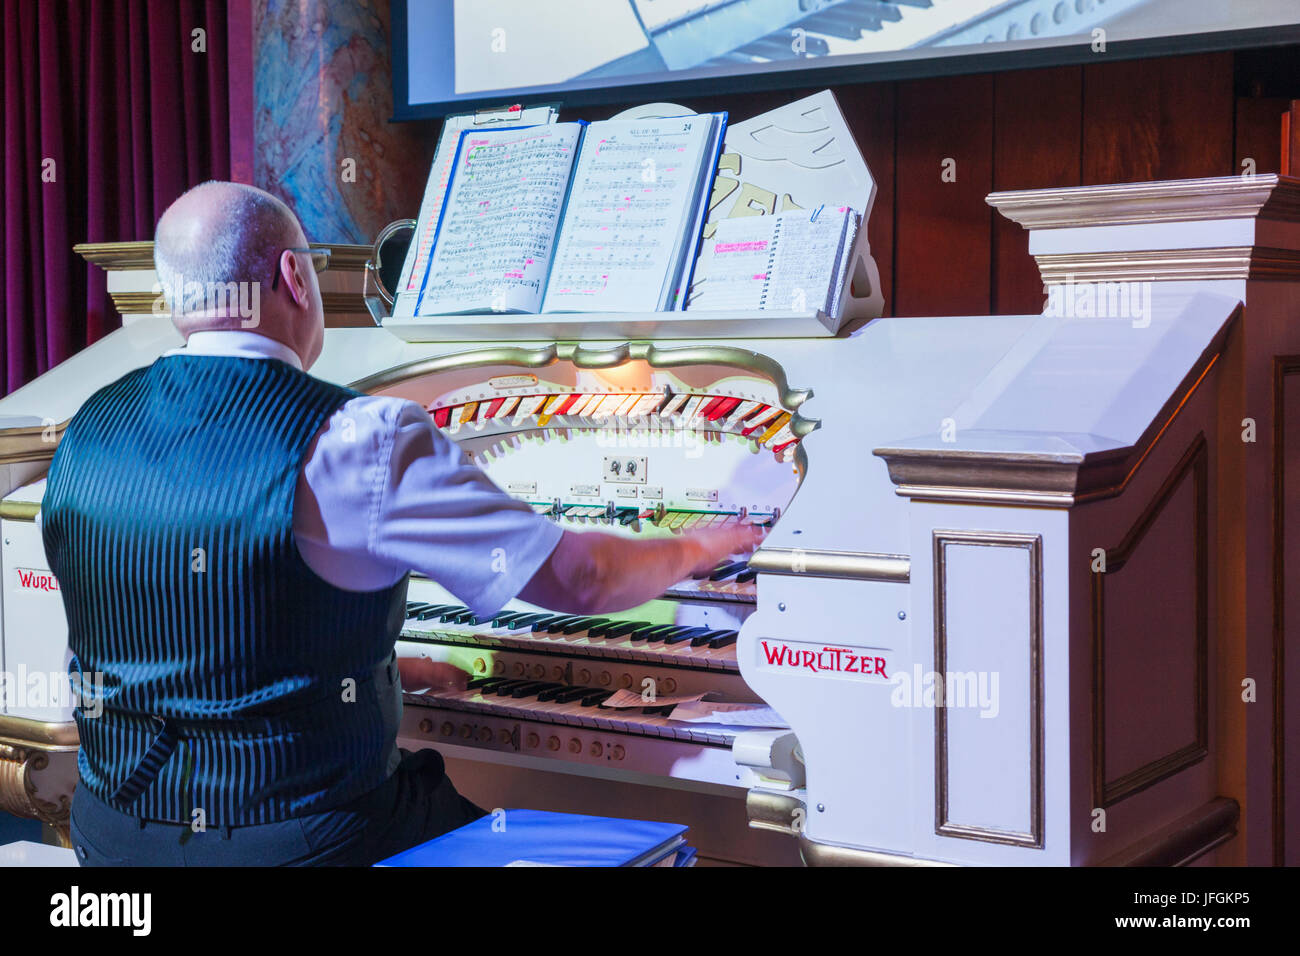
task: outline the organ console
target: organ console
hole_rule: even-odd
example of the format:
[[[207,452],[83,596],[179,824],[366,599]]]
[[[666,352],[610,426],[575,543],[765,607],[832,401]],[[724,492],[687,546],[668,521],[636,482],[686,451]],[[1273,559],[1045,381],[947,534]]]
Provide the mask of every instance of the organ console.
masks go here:
[[[533,341],[406,341],[383,327],[331,327],[313,375],[417,402],[504,490],[566,527],[658,536],[707,525],[748,522],[771,530],[755,555],[678,585],[645,606],[609,616],[559,615],[517,601],[481,620],[428,578],[412,579],[400,652],[456,663],[472,676],[464,691],[407,687],[401,744],[440,749],[459,788],[479,804],[668,818],[688,824],[704,859],[745,863],[1074,865],[1259,859],[1278,817],[1267,785],[1267,753],[1283,732],[1240,701],[1243,676],[1270,681],[1271,624],[1245,610],[1269,588],[1252,570],[1272,539],[1242,517],[1269,509],[1269,465],[1241,435],[1246,417],[1270,436],[1288,408],[1270,392],[1275,356],[1300,354],[1300,333],[1282,320],[1300,291],[1300,181],[1260,176],[992,194],[989,204],[1026,227],[1049,295],[1043,314],[874,318],[833,336],[769,337],[760,314],[708,338],[682,338],[645,316],[645,334],[604,339],[561,334]],[[135,263],[114,273],[119,301],[136,310],[119,330],[0,402],[4,669],[60,672],[67,656],[61,604],[39,541],[41,482],[63,424],[95,389],[179,343],[167,317],[151,314],[153,276],[142,246],[87,248],[95,261]],[[65,823],[76,740],[68,701],[6,700],[0,727],[0,806],[57,824]],[[699,695],[771,705],[789,728],[671,721],[664,699]],[[330,317],[363,315],[361,249],[342,247],[333,256]],[[643,695],[639,707],[603,707],[619,689]]]

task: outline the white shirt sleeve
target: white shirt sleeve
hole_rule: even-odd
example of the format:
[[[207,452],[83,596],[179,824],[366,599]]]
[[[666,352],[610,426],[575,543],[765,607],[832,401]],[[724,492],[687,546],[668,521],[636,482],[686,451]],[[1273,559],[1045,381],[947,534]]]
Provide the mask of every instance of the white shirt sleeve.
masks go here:
[[[304,560],[327,581],[351,590],[373,590],[391,585],[410,569],[438,582],[478,615],[493,614],[518,594],[557,546],[563,529],[499,489],[456,444],[441,434],[425,410],[411,401],[386,397],[365,396],[349,401],[333,415],[312,445],[299,482],[295,510],[295,536]]]

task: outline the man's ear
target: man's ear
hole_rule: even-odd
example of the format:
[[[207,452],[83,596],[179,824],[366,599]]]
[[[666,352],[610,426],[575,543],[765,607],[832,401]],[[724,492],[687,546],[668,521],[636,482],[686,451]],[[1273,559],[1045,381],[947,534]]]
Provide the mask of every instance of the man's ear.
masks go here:
[[[279,263],[280,277],[294,302],[299,308],[307,308],[310,302],[307,279],[299,256],[286,249],[281,252]]]

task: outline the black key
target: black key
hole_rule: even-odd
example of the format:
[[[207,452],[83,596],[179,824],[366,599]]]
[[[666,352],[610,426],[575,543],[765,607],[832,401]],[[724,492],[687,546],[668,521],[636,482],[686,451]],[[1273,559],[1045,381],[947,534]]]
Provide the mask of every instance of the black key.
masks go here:
[[[666,705],[662,706],[655,706],[645,707],[641,709],[642,713],[649,716],[668,716],[677,705]]]
[[[709,580],[714,582],[718,582],[744,571],[747,567],[747,562],[742,561],[725,565],[710,575]]]
[[[447,605],[432,605],[418,613],[417,618],[422,621],[436,617],[440,617],[444,614],[459,608],[459,606]]]
[[[531,630],[535,633],[542,633],[546,631],[550,625],[566,617],[565,615],[545,614],[531,625]]]
[[[493,627],[502,627],[507,625],[516,619],[525,615],[525,612],[513,611],[515,612],[504,612],[500,613],[493,618],[491,622]]]
[[[442,623],[461,623],[464,619],[472,617],[473,613],[465,607],[451,609],[439,617]]]
[[[556,692],[553,698],[555,702],[566,704],[582,698],[592,693],[592,688],[577,686]]]
[[[758,572],[754,569],[750,568],[738,574],[736,578],[736,583],[743,584],[754,581]]]
[[[728,630],[722,632],[713,638],[709,643],[710,649],[717,649],[732,645],[736,642],[738,635],[738,630]]]
[[[564,627],[581,619],[582,615],[569,615],[562,616],[549,622],[540,627],[535,627],[535,630],[544,630],[550,633],[559,633]]]
[[[674,625],[647,625],[631,632],[628,636],[630,641],[637,642],[647,640],[651,635],[661,631],[671,629]]]
[[[597,625],[607,623],[607,619],[601,618],[593,618],[589,617],[578,620],[567,625],[562,628],[563,635],[571,635]]]
[[[581,706],[586,707],[597,706],[613,695],[612,691],[599,690],[590,692],[585,696],[581,698]]]
[[[629,509],[621,509],[616,515],[617,519],[621,525],[627,525],[636,520],[640,513],[639,509],[631,508]]]
[[[665,644],[669,645],[673,645],[687,641],[695,641],[703,634],[709,633],[712,629],[707,627],[700,626],[683,628],[678,632],[665,639]]]
[[[508,678],[498,677],[481,677],[472,679],[467,684],[467,689],[472,690],[478,690],[483,693],[489,693],[493,687],[506,681]]]
[[[686,626],[672,626],[665,630],[654,632],[647,636],[647,641],[653,643],[662,641],[667,642],[687,631],[693,630],[693,628]]]
[[[558,684],[553,685],[541,691],[536,695],[539,702],[547,702],[558,699],[559,695],[575,689],[570,685]]]
[[[409,619],[415,618],[420,612],[427,610],[434,606],[425,602],[408,602],[406,610],[406,618]]]
[[[513,630],[524,629],[531,630],[532,626],[536,623],[552,616],[552,615],[544,613],[526,613],[508,623],[509,628]]]
[[[515,699],[518,699],[531,696],[538,692],[554,685],[548,682],[530,682],[520,686],[516,687],[510,692],[510,696]]]
[[[640,621],[634,621],[630,622],[624,622],[616,624],[606,629],[604,635],[606,638],[613,639],[629,634],[639,629],[652,626],[648,622]]]
[[[508,695],[512,692],[514,688],[521,685],[535,682],[522,679],[506,679],[482,691],[486,695],[494,694],[501,695]]]
[[[601,623],[588,627],[586,635],[590,638],[598,638],[604,636],[607,630],[614,627],[623,622],[609,619],[602,619]]]

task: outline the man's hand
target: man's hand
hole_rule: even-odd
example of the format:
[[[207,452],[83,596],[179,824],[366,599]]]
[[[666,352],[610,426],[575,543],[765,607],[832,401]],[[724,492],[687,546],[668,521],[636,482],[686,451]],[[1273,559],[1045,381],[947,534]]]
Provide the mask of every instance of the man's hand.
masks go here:
[[[709,528],[684,533],[684,538],[694,544],[700,556],[692,568],[692,574],[702,574],[711,572],[725,559],[733,555],[747,555],[756,549],[765,533],[755,525],[742,525],[733,527]]]
[[[470,674],[454,665],[446,662],[440,662],[421,657],[419,658],[398,658],[398,666],[402,688],[407,692],[465,690]]]
[[[711,528],[664,537],[631,538],[600,532],[565,532],[552,554],[520,593],[521,598],[531,604],[569,614],[593,615],[634,608],[662,595],[667,588],[702,570],[712,571],[725,557],[750,553],[762,539],[762,533],[753,526]]]

